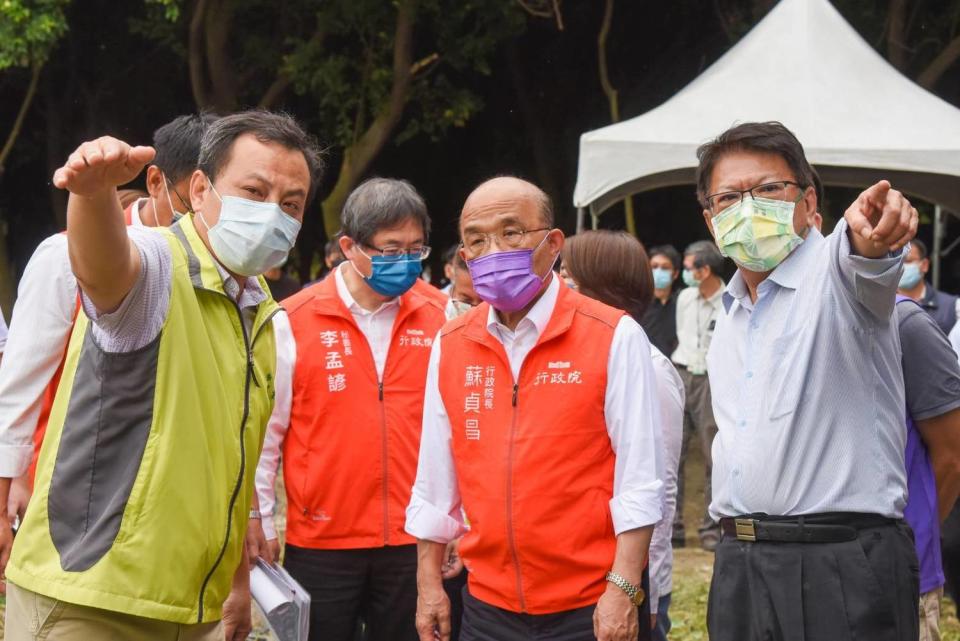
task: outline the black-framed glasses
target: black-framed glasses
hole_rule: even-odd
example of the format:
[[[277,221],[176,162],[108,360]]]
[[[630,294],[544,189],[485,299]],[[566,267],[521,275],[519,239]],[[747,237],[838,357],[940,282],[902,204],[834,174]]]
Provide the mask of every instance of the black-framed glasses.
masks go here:
[[[378,254],[389,261],[395,261],[413,259],[425,260],[430,254],[432,247],[425,245],[417,246],[409,248],[393,247],[387,247],[381,248],[368,244],[364,243],[365,246],[380,253]]]
[[[472,257],[476,257],[485,253],[490,247],[495,238],[498,246],[514,249],[521,247],[526,234],[544,231],[549,231],[552,227],[546,227],[528,230],[518,227],[508,227],[498,232],[469,232],[465,233],[461,244],[467,254]]]
[[[761,198],[786,201],[791,200],[788,196],[788,186],[803,187],[794,181],[776,181],[758,185],[746,190],[737,190],[721,192],[706,197],[710,211],[716,214],[728,208],[741,202],[745,194],[749,193],[752,198]]]

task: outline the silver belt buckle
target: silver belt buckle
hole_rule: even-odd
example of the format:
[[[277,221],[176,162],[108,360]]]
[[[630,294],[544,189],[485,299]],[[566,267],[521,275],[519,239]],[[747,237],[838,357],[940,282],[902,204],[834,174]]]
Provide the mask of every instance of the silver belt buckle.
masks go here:
[[[744,519],[739,518],[734,519],[736,530],[736,537],[738,540],[752,542],[756,542],[756,536],[755,523],[753,519]]]

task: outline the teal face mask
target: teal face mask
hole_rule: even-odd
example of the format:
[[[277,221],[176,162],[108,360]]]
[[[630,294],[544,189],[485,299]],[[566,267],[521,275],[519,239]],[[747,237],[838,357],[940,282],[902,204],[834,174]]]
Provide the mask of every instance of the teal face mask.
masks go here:
[[[912,289],[922,280],[922,274],[920,268],[920,264],[917,262],[904,263],[904,269],[899,282],[899,288],[907,290]]]
[[[684,269],[682,273],[682,277],[684,284],[688,287],[697,287],[701,284],[701,280],[694,277],[693,270],[688,269]]]
[[[673,271],[663,268],[653,268],[652,272],[653,276],[653,281],[655,289],[666,289],[671,285],[673,277]]]
[[[786,201],[749,197],[719,213],[712,220],[716,241],[721,254],[731,258],[740,268],[759,273],[773,271],[804,239],[794,232],[793,217],[797,201]]]

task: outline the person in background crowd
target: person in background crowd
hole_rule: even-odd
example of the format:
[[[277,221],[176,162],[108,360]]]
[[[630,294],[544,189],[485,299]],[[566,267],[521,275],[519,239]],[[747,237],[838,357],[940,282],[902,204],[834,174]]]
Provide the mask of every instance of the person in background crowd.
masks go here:
[[[884,180],[863,192],[826,239],[816,230],[817,196],[812,170],[796,137],[778,122],[739,124],[698,149],[697,191],[706,224],[722,253],[739,266],[727,287],[707,361],[718,433],[713,446],[713,499],[710,513],[721,522],[723,538],[717,548],[708,607],[708,628],[712,641],[801,637],[807,641],[861,638],[877,641],[915,641],[918,637],[918,562],[909,528],[902,520],[907,488],[904,454],[906,446],[903,376],[897,331],[892,317],[904,246],[916,234],[917,210]]]
[[[449,294],[449,299],[446,304],[445,313],[448,320],[452,319],[465,313],[483,301],[477,294],[473,286],[471,277],[465,261],[458,253],[453,260],[453,268],[450,276],[451,280]]]
[[[266,271],[263,275],[266,281],[272,296],[278,302],[282,301],[296,293],[301,289],[300,283],[287,273],[284,266],[278,266]]]
[[[676,249],[669,245],[660,245],[652,248],[649,253],[652,272],[654,290],[653,299],[640,322],[650,341],[662,354],[671,355],[677,347],[676,312],[676,304],[678,293],[673,286],[682,269],[682,260]]]
[[[459,245],[453,245],[446,250],[443,255],[444,273],[444,279],[447,283],[440,290],[449,296],[454,284],[454,273],[459,253]]]
[[[258,467],[257,488],[266,538],[278,553],[273,517],[276,504],[274,483],[282,450],[287,504],[285,568],[311,595],[311,640],[349,641],[361,619],[367,641],[415,639],[416,575],[417,556],[413,538],[403,531],[404,515],[416,469],[427,367],[431,345],[444,320],[443,303],[417,289],[422,262],[429,254],[430,220],[422,196],[406,181],[374,177],[358,186],[344,202],[339,243],[347,260],[331,276],[284,301],[285,312],[276,316],[278,361],[276,404]]]
[[[137,189],[122,189],[117,192],[119,202],[122,209],[126,210],[134,203],[142,199],[149,198],[149,193],[143,190]],[[157,144],[155,140],[153,144]]]
[[[324,263],[327,274],[332,273],[339,265],[345,261],[344,255],[340,246],[340,233],[333,238],[328,240],[325,246]]]
[[[718,428],[713,414],[710,383],[707,374],[706,360],[717,318],[720,313],[724,283],[719,274],[725,262],[714,244],[708,241],[700,241],[692,244],[685,250],[683,262],[683,280],[686,288],[680,292],[677,301],[677,327],[678,345],[671,358],[684,382],[686,393],[683,440],[678,473],[677,504],[682,506],[684,495],[684,470],[692,439],[695,434],[703,458],[705,469],[703,518],[698,532],[701,548],[713,551],[720,539],[719,524],[708,514],[711,497],[711,447]],[[682,510],[677,509],[673,531],[673,543],[680,548],[686,544]]]
[[[196,213],[159,232],[126,229],[115,188],[133,179],[154,156],[154,150],[106,137],[82,144],[54,174],[53,185],[69,190],[67,237],[72,267],[81,291],[83,313],[78,315],[37,469],[36,490],[7,564],[6,638],[12,641],[43,638],[66,640],[166,638],[241,641],[250,630],[249,570],[244,549],[256,462],[272,406],[276,354],[272,318],[279,310],[258,275],[285,260],[297,237],[303,214],[319,181],[320,163],[316,145],[290,116],[253,109],[221,118],[206,129],[188,194]]]
[[[639,638],[639,606],[645,598],[639,586],[654,525],[662,515],[662,480],[659,407],[649,342],[637,323],[624,313],[572,291],[552,271],[564,243],[563,233],[555,227],[551,202],[541,189],[515,177],[499,177],[483,183],[467,197],[459,222],[463,253],[477,294],[486,302],[447,324],[433,345],[428,372],[419,463],[405,528],[419,540],[417,627],[421,641],[450,638],[449,602],[442,585],[442,567],[447,543],[463,535],[459,551],[469,571],[460,639],[583,639],[592,634],[601,641],[622,641]],[[466,531],[461,506],[471,521]]]
[[[5,360],[0,366],[0,478],[13,478],[9,492],[0,483],[0,505],[11,524],[22,519],[33,488],[33,474],[59,379],[59,371],[78,309],[78,285],[70,264],[67,235],[59,232],[42,241],[30,259],[19,282],[17,301],[11,319],[11,344]],[[132,228],[152,227],[159,222],[167,225],[180,213],[188,210],[190,181],[197,166],[201,140],[206,130],[216,117],[207,113],[179,116],[156,130],[152,136],[156,155],[147,169],[147,183],[152,191],[145,198],[132,200],[124,208],[124,219]]]
[[[934,318],[944,335],[949,335],[955,326],[960,310],[960,299],[956,296],[942,292],[933,287],[926,279],[930,266],[929,256],[926,245],[919,239],[915,238],[911,242],[909,251],[904,261],[904,268],[898,287],[898,294],[910,298],[919,303],[922,308]]]
[[[643,246],[636,238],[624,232],[600,231],[587,231],[568,239],[562,251],[562,265],[580,293],[627,312],[636,320],[642,317],[653,298],[650,266]],[[664,459],[664,494],[663,517],[655,527],[650,546],[649,581],[649,607],[651,615],[652,640],[666,641],[671,625],[669,616],[672,588],[673,554],[671,543],[674,515],[677,509],[677,473],[683,435],[685,386],[672,363],[658,348],[651,346],[660,410]]]

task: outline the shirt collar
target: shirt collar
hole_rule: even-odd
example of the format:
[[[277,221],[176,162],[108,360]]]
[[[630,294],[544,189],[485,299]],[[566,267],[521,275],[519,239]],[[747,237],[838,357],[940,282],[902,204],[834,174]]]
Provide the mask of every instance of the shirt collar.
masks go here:
[[[778,265],[769,275],[766,279],[782,287],[796,290],[800,284],[805,273],[807,273],[806,264],[810,257],[815,256],[815,248],[825,240],[820,231],[811,226],[805,240]],[[739,268],[738,269],[723,293],[723,305],[728,313],[734,300],[742,300],[750,294]]]
[[[533,325],[538,336],[543,333],[553,313],[559,293],[559,278],[551,271],[551,281],[544,292],[526,315],[517,325],[517,329],[524,325]],[[512,331],[501,323],[494,308],[490,306],[488,314],[487,328],[493,336],[498,336],[498,331]]]
[[[146,228],[146,226],[143,222],[140,215],[140,209],[142,204],[146,203],[147,199],[145,198],[138,198],[131,206],[131,227],[138,228]]]
[[[267,300],[268,296],[262,287],[256,277],[247,277],[244,283],[242,292],[239,284],[230,274],[218,261],[214,260],[215,265],[223,283],[224,292],[242,308],[254,307]]]
[[[348,264],[353,265],[349,261],[345,261],[335,269],[335,281],[338,294],[345,305],[351,313],[368,314],[375,314],[394,306],[399,306],[401,298],[398,296],[383,303],[378,309],[371,311],[364,308],[357,302],[350,292],[348,287],[342,274],[342,270],[347,268]]]

